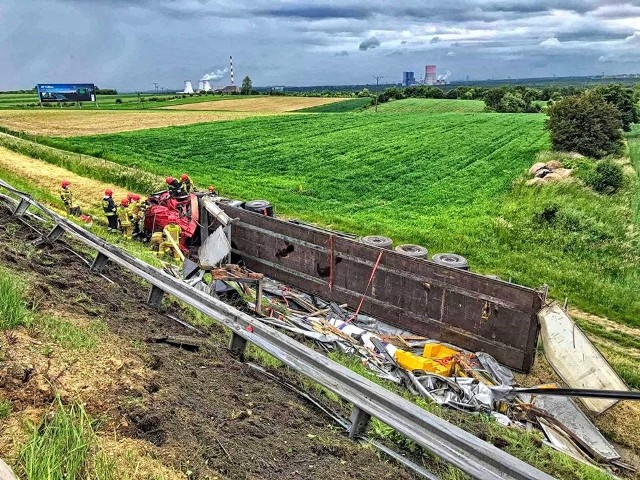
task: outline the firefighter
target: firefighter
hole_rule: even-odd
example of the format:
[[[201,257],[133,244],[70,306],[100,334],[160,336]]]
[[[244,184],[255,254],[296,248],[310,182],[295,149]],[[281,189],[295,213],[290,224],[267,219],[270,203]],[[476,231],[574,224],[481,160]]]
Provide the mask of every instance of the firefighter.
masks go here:
[[[133,239],[133,227],[130,214],[129,208],[129,201],[127,198],[123,198],[117,211],[121,231],[127,239]]]
[[[140,196],[136,194],[131,194],[131,198],[129,200],[129,204],[130,216],[132,217],[133,227],[133,236],[136,237],[141,233],[141,224],[143,213],[143,207],[140,202]]]
[[[168,186],[169,191],[172,197],[176,197],[183,196],[182,185],[178,180],[171,176],[167,176],[165,180]]]
[[[189,176],[185,173],[183,173],[180,178],[180,182],[181,180],[183,194],[185,195],[189,194],[193,189],[195,192],[195,187],[192,182]]]
[[[61,183],[60,197],[65,205],[66,212],[70,215],[79,216],[80,214],[80,209],[77,205],[73,206],[73,197],[72,193],[70,189],[70,182],[67,180],[63,180]]]
[[[112,195],[113,193],[111,189],[106,189],[104,197],[102,200],[102,206],[106,217],[108,221],[108,232],[113,233],[119,232],[118,231],[117,208],[113,200]]]
[[[216,187],[214,185],[210,185],[208,188],[208,189],[209,194],[216,195],[217,197],[218,193],[216,190]]]

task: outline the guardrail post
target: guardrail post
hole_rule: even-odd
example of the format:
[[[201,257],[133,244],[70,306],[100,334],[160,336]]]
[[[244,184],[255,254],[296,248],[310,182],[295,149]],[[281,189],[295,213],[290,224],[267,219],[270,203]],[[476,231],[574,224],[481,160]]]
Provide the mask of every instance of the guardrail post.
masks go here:
[[[90,270],[97,272],[101,272],[108,260],[108,257],[103,254],[104,253],[98,252],[90,267]]]
[[[229,349],[233,355],[237,356],[242,357],[246,348],[247,344],[247,340],[234,332],[232,332],[229,344]]]
[[[164,293],[164,291],[154,285],[152,285],[149,291],[147,300],[147,304],[155,308],[160,308],[161,304]]]
[[[371,418],[371,415],[354,405],[350,417],[351,426],[349,430],[349,438],[353,440],[365,434]]]
[[[57,241],[64,233],[65,232],[63,228],[61,226],[57,225],[53,228],[53,229],[47,236],[48,239],[53,242]]]
[[[23,198],[21,198],[21,199],[15,210],[12,215],[20,217],[25,213],[28,208],[30,204],[28,201]]]

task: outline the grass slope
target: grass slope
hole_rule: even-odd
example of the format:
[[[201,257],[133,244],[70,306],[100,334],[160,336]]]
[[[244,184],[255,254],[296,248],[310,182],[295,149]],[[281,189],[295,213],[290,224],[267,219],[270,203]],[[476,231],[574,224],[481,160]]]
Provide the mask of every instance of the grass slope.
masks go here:
[[[298,110],[296,112],[311,113],[343,113],[359,111],[371,105],[372,98],[368,97],[363,98],[356,98],[330,104],[306,108]]]
[[[280,213],[362,234],[386,234],[399,243],[416,243],[426,246],[431,253],[450,251],[467,256],[474,270],[497,275],[533,287],[548,283],[552,297],[567,298],[581,309],[634,325],[640,325],[640,259],[637,237],[630,228],[638,202],[635,179],[629,179],[627,188],[613,196],[596,194],[580,184],[523,187],[521,179],[539,151],[548,147],[543,115],[519,114],[383,114],[375,115],[303,115],[259,118],[220,123],[97,136],[49,140],[57,146],[102,157],[164,175],[189,172],[198,185],[217,184],[225,195],[246,199],[267,198],[273,201]],[[542,211],[549,206],[557,210],[557,217],[549,222],[539,221]],[[637,129],[635,137],[630,138],[630,149],[638,166]],[[578,174],[590,165],[575,164]]]
[[[378,112],[393,113],[445,113],[449,112],[464,113],[477,113],[485,111],[485,105],[483,101],[477,100],[438,99],[428,99],[410,98],[401,100],[394,100],[378,105]],[[367,110],[373,112],[373,109]]]

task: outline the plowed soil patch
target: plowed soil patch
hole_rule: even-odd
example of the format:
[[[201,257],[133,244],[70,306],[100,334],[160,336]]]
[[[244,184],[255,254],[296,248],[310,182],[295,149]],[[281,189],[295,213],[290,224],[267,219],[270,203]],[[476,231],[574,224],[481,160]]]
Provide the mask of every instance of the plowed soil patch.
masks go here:
[[[285,97],[267,97],[263,98],[250,98],[208,102],[204,102],[166,107],[167,109],[201,111],[210,110],[236,112],[247,112],[278,113],[287,112],[322,105],[338,102],[345,100],[344,98]]]
[[[30,243],[31,255],[25,255],[26,242],[34,240],[32,230],[10,216],[3,207],[0,211],[0,264],[29,279],[39,295],[39,310],[55,311],[61,316],[91,315],[102,320],[118,344],[127,345],[134,363],[140,363],[144,370],[134,376],[126,371],[127,382],[109,398],[108,415],[120,434],[141,440],[153,450],[155,458],[195,479],[307,479],[330,478],[403,480],[411,477],[402,469],[379,459],[373,451],[348,440],[344,434],[327,427],[328,419],[293,393],[231,356],[226,347],[226,338],[219,328],[210,328],[211,336],[202,337],[203,347],[194,352],[149,340],[159,336],[193,335],[190,331],[145,304],[146,288],[135,278],[109,262],[103,272],[116,283],[111,283],[89,270],[83,261],[63,248],[63,243]],[[14,386],[5,385],[4,395],[17,400],[25,389],[24,375],[18,375]],[[89,394],[87,409],[93,413],[104,412],[106,406]],[[182,315],[176,304],[164,306],[173,315]],[[113,369],[128,370],[127,366],[113,365]]]
[[[170,126],[175,126],[207,122],[230,120],[251,116],[250,112],[235,111],[223,112],[171,112],[164,110],[156,110],[145,112],[119,111],[89,111],[85,110],[77,111],[46,109],[42,110],[0,110],[0,125],[15,131],[21,131],[36,135],[67,137],[138,130]],[[223,110],[225,109],[204,108],[203,110]]]

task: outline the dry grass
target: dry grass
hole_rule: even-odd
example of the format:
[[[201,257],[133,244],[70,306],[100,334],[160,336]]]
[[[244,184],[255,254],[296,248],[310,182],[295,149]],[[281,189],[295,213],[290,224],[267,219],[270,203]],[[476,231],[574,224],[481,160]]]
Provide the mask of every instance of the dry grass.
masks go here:
[[[83,211],[90,210],[100,203],[105,189],[110,187],[113,191],[113,197],[116,202],[127,195],[127,191],[120,187],[77,175],[63,168],[14,152],[0,146],[0,168],[13,172],[33,185],[55,192],[59,190],[60,182],[64,179],[69,180],[75,203],[79,205]]]
[[[236,112],[273,113],[281,113],[338,102],[345,100],[344,98],[327,98],[305,97],[266,96],[263,98],[250,98],[196,103],[166,107],[164,109],[203,111],[210,110]]]
[[[230,120],[252,116],[251,112],[235,111],[231,108],[229,112],[172,112],[164,110],[157,110],[145,112],[119,111],[89,111],[85,110],[77,111],[47,109],[45,110],[0,110],[0,125],[11,130],[26,132],[33,135],[56,136],[62,137],[88,135],[128,131],[207,122]],[[204,108],[201,110],[214,110],[211,108]]]

